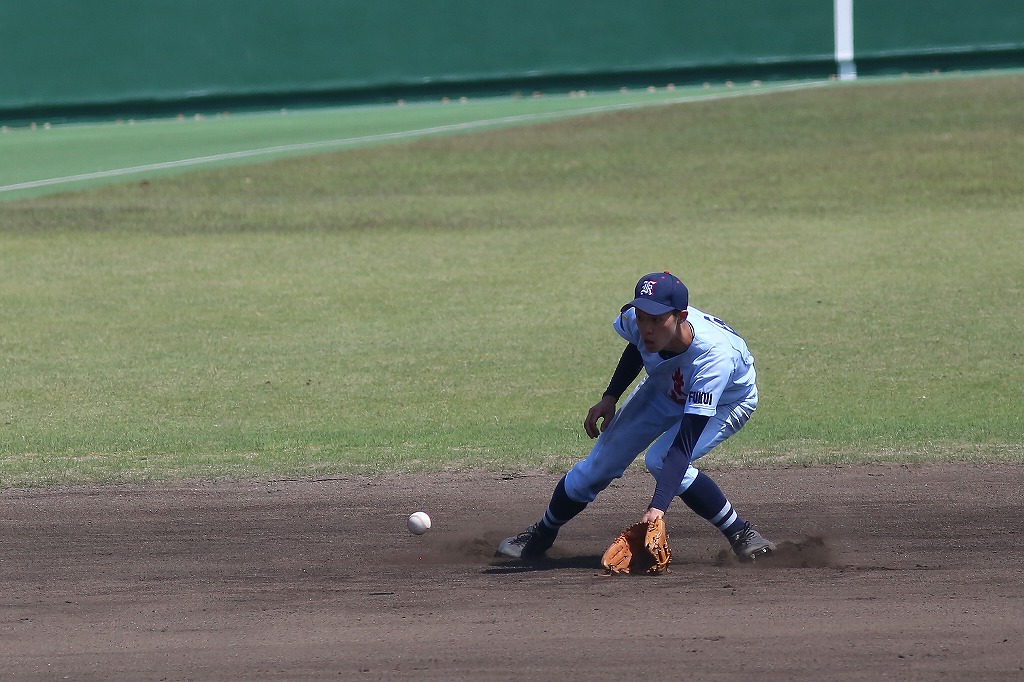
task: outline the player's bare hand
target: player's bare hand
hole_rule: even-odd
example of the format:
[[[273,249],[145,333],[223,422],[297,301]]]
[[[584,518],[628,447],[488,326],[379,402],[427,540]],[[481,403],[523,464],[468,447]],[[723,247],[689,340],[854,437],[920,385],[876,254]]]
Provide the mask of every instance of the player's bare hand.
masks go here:
[[[656,508],[651,507],[647,511],[641,519],[641,522],[649,522],[654,521],[660,518],[664,517],[664,511]]]
[[[584,427],[588,436],[592,438],[597,438],[601,432],[606,430],[615,412],[616,399],[612,396],[608,395],[603,397],[600,402],[591,407],[584,422]]]

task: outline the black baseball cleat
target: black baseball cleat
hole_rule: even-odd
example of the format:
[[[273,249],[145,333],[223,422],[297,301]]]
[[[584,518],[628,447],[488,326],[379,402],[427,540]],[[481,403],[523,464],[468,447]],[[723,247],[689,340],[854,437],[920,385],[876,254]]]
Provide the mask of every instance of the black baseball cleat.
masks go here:
[[[553,544],[557,533],[548,531],[536,523],[517,535],[504,539],[499,545],[494,556],[515,559],[524,559],[538,557],[544,554]]]
[[[730,537],[730,543],[734,552],[741,562],[752,562],[757,558],[775,551],[776,546],[751,527],[747,522],[742,529]]]

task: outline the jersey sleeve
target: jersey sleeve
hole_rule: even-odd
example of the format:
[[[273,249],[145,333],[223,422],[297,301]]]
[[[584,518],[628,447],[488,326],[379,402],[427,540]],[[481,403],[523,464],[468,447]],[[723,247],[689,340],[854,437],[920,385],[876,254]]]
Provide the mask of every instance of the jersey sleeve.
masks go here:
[[[721,353],[712,353],[703,358],[693,375],[689,389],[686,406],[684,412],[699,415],[712,416],[716,413],[719,402],[728,386],[733,370],[733,363],[729,355]]]
[[[640,345],[641,339],[635,316],[635,311],[631,308],[618,315],[613,322],[613,326],[616,332],[627,342],[636,346]]]

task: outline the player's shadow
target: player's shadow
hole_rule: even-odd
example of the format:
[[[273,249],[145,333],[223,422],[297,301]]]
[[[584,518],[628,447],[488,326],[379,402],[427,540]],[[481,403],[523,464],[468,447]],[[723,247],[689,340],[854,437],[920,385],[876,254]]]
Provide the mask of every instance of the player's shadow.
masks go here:
[[[593,569],[602,570],[601,555],[585,555],[581,556],[549,557],[545,556],[533,559],[516,561],[496,560],[491,563],[489,567],[482,570],[482,574],[498,575],[557,570]]]

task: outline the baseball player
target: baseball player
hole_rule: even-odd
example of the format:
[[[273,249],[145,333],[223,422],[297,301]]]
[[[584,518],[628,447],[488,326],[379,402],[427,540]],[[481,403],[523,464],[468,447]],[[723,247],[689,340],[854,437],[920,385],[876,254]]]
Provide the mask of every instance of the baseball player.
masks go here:
[[[676,276],[667,272],[648,274],[636,283],[634,299],[624,306],[612,326],[627,343],[602,399],[590,409],[584,422],[585,432],[596,441],[587,457],[574,465],[557,484],[543,517],[524,531],[501,542],[495,556],[519,559],[538,557],[551,547],[561,527],[584,509],[646,449],[645,464],[656,481],[653,495],[641,522],[663,517],[674,497],[679,496],[690,509],[722,531],[741,562],[775,551],[775,545],[751,527],[738,513],[713,480],[692,464],[739,430],[753,413],[758,399],[754,361],[743,339],[722,320],[688,305],[688,289]],[[618,399],[644,369],[646,376],[616,412]]]

